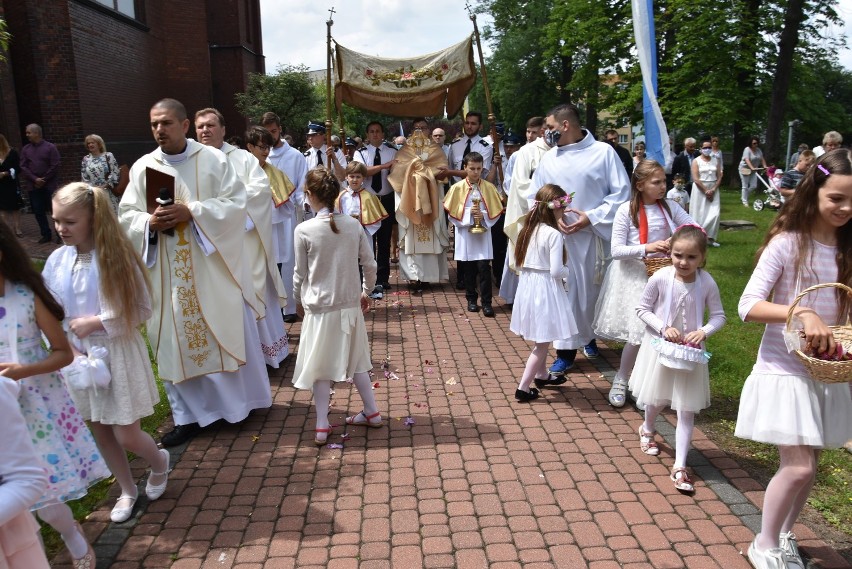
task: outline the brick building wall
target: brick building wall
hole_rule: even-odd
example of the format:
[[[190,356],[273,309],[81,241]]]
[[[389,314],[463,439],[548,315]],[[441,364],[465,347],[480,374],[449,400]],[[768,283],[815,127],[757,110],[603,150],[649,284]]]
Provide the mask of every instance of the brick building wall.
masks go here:
[[[130,163],[155,147],[148,125],[148,108],[161,97],[173,97],[184,103],[189,113],[216,104],[226,115],[234,133],[245,129],[246,119],[235,112],[232,96],[244,89],[249,71],[264,72],[258,0],[137,0],[136,19],[122,14],[93,0],[0,0],[0,11],[13,35],[8,64],[0,68],[0,126],[15,147],[20,148],[25,125],[34,122],[42,125],[46,139],[57,145],[62,156],[62,182],[78,180],[80,160],[86,153],[82,139],[91,132],[101,135],[121,163]],[[222,59],[214,45],[231,45],[233,54]],[[252,40],[244,45],[246,36]]]

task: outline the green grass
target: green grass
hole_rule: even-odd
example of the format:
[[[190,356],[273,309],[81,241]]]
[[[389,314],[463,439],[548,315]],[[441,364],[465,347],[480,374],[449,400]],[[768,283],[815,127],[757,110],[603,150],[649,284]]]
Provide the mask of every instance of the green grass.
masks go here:
[[[754,267],[755,254],[777,213],[769,210],[758,212],[741,206],[739,189],[722,191],[722,220],[742,219],[754,222],[757,229],[738,231],[721,231],[718,237],[721,247],[709,251],[706,268],[718,284],[727,319],[726,327],[708,340],[708,350],[713,353],[710,365],[712,406],[698,415],[698,423],[717,443],[765,484],[777,468],[778,458],[776,447],[742,440],[733,436],[741,389],[754,364],[764,325],[741,322],[736,306]],[[852,454],[842,449],[822,452],[817,481],[808,503],[822,514],[828,523],[845,534],[852,536]]]

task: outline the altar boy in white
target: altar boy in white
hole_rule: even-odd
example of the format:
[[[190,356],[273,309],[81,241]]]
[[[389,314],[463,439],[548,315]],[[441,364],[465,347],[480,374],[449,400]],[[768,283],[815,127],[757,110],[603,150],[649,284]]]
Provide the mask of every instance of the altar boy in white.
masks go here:
[[[479,281],[479,294],[482,300],[483,314],[487,317],[494,317],[495,313],[492,306],[491,260],[493,256],[492,240],[487,230],[495,224],[503,212],[503,205],[496,187],[491,183],[481,179],[484,159],[478,152],[470,152],[463,158],[463,166],[468,176],[452,186],[444,199],[444,207],[448,213],[450,220],[456,228],[454,259],[461,264],[465,262],[464,275],[468,312],[478,312],[480,308],[477,304],[477,277]],[[485,231],[472,230],[474,226],[485,228]]]

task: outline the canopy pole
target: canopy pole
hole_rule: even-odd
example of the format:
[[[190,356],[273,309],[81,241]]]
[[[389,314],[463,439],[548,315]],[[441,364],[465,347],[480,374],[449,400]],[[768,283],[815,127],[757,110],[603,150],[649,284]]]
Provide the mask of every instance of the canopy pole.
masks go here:
[[[331,90],[331,62],[332,58],[331,41],[331,29],[333,25],[333,15],[335,11],[333,6],[329,11],[329,18],[326,23],[327,25],[327,51],[326,104],[326,118],[325,122],[326,132],[326,142],[327,148],[332,148],[332,140],[331,142],[332,131]]]
[[[490,125],[490,133],[493,145],[493,157],[497,159],[496,167],[499,175],[500,185],[499,191],[502,195],[503,169],[501,160],[500,162],[500,139],[497,133],[496,126],[496,118],[494,114],[487,77],[487,73],[481,44],[481,40],[478,28],[476,16],[468,2],[466,2],[466,8],[473,24],[482,78],[488,113],[488,118]]]

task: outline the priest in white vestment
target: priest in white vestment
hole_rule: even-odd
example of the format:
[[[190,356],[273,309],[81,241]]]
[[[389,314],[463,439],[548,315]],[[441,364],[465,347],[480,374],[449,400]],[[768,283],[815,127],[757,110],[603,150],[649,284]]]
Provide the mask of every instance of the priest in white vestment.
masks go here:
[[[582,347],[587,357],[596,357],[597,353],[592,326],[596,304],[609,253],[613,219],[620,204],[630,199],[630,184],[622,164],[611,145],[595,140],[593,134],[581,128],[578,109],[573,105],[565,104],[554,108],[546,118],[547,134],[554,146],[542,158],[532,178],[532,196],[544,185],[552,182],[573,196],[573,202],[560,227],[564,234],[570,270],[567,293],[578,328],[577,335],[554,343],[557,353],[557,360],[551,368],[551,373],[560,374],[572,366],[577,349]]]
[[[274,256],[271,216],[273,206],[269,180],[255,157],[247,151],[236,147],[224,141],[226,130],[222,114],[214,108],[205,108],[195,113],[195,127],[198,141],[205,145],[219,150],[224,153],[239,182],[243,184],[247,194],[247,214],[244,244],[244,260],[251,275],[251,286],[256,296],[255,309],[257,313],[256,324],[266,365],[276,368],[289,353],[289,342],[281,311],[288,298]]]
[[[446,218],[442,211],[444,196],[443,188],[437,181],[434,175],[447,168],[447,159],[442,148],[433,142],[420,130],[416,129],[396,155],[396,163],[387,179],[396,193],[395,210],[398,225],[400,253],[399,258],[400,277],[408,280],[417,291],[421,282],[439,283],[448,281],[448,264],[446,254],[449,244]]]
[[[515,265],[515,244],[529,210],[529,202],[535,198],[539,187],[533,187],[532,178],[543,156],[550,148],[544,137],[544,123],[540,116],[536,118],[541,122],[532,140],[512,155],[513,164],[508,182],[507,202],[505,214],[504,231],[508,239],[508,245],[499,292],[498,294],[509,304],[513,304],[517,288],[519,271]],[[528,121],[527,130],[529,139],[530,125]]]
[[[242,260],[246,213],[246,193],[222,153],[185,137],[189,124],[184,105],[173,99],[162,99],[150,110],[150,125],[159,148],[139,159],[130,170],[130,182],[119,206],[119,220],[149,268],[151,277],[153,315],[147,323],[147,332],[172,409],[176,428],[161,439],[164,446],[175,446],[192,438],[202,427],[221,419],[234,423],[244,420],[252,409],[271,407],[271,392],[253,312],[245,297],[255,298],[254,291],[246,295],[240,285],[245,273]],[[174,204],[158,205],[148,198],[158,194],[147,189],[148,169],[174,177]]]
[[[285,174],[295,187],[292,191],[288,200],[272,212],[273,233],[276,259],[280,267],[281,277],[288,295],[287,303],[283,310],[285,322],[293,322],[297,319],[295,298],[291,293],[293,289],[293,276],[295,267],[294,236],[296,225],[304,219],[304,209],[305,201],[303,188],[308,170],[308,166],[302,153],[288,144],[281,136],[281,120],[275,113],[267,112],[261,117],[261,125],[268,130],[276,142],[270,150],[268,162]]]

